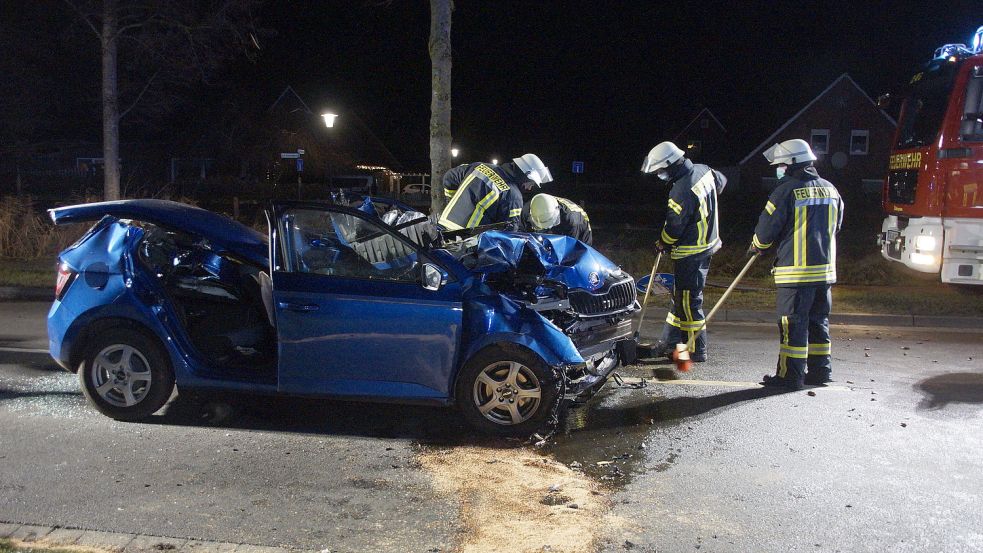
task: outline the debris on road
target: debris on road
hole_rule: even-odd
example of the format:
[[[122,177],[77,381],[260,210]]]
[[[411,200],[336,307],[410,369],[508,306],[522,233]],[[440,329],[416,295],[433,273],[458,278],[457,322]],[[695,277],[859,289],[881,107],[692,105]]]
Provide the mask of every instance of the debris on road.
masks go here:
[[[807,395],[810,396],[815,397],[816,395],[815,391],[811,391],[811,390],[807,392]]]

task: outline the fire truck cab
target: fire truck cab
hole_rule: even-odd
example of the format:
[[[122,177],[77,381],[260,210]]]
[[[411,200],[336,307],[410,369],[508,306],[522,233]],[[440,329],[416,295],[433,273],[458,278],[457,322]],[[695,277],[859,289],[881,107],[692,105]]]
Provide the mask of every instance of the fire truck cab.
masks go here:
[[[882,205],[885,215],[878,241],[883,257],[922,272],[940,273],[943,283],[983,284],[983,26],[973,36],[972,45],[948,44],[936,50],[934,58],[912,77],[904,90],[899,122],[889,163],[889,172],[884,184]]]

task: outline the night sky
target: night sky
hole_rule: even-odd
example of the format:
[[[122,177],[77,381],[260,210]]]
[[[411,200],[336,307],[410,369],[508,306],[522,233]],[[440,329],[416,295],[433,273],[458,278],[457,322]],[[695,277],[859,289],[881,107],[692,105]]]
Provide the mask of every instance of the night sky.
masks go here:
[[[695,2],[495,1],[457,0],[453,24],[453,136],[465,160],[503,158],[532,151],[567,171],[571,159],[585,160],[588,170],[636,171],[649,148],[679,131],[703,106],[709,107],[749,150],[842,73],[847,71],[872,97],[899,85],[944,42],[967,42],[983,20],[979,2]],[[427,167],[429,103],[428,2],[396,0],[387,5],[365,2],[272,2],[266,20],[280,34],[269,42],[264,63],[274,61],[282,76],[306,94],[332,99],[341,113],[352,109],[373,128],[408,167]]]
[[[453,26],[453,136],[462,153],[460,161],[506,159],[531,150],[565,175],[572,160],[584,160],[588,174],[636,173],[646,152],[658,142],[673,137],[702,107],[710,107],[740,145],[736,161],[843,72],[848,72],[872,97],[898,86],[944,42],[967,42],[983,20],[980,2],[792,2],[770,3],[735,2],[457,1]],[[310,101],[312,109],[332,108],[340,112],[339,126],[354,115],[370,126],[407,169],[428,169],[429,75],[429,3],[424,0],[358,1],[269,1],[260,11],[260,25],[273,30],[254,65],[243,63],[231,76],[239,86],[279,91],[288,83]],[[64,3],[46,0],[39,2],[3,2],[1,23],[36,42],[28,51],[47,53],[37,65],[37,74],[61,84],[44,112],[59,113],[50,134],[81,134],[99,140],[98,45],[78,27]]]

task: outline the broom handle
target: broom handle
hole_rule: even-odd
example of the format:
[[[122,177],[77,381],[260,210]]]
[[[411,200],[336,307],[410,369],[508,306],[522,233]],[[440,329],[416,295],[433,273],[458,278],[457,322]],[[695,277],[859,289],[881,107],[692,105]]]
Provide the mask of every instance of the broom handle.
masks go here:
[[[656,258],[652,268],[649,281],[646,290],[642,305],[640,318],[638,328],[638,332],[640,332],[644,319],[647,306],[647,302],[651,291],[653,287],[654,276],[656,273],[658,265],[660,264],[662,252],[659,252]]]
[[[696,337],[699,333],[704,330],[709,321],[714,315],[748,271],[759,256],[760,255],[753,255],[730,285],[728,287],[716,303],[710,312],[705,318],[699,330],[694,332],[687,346],[690,351],[693,349]]]

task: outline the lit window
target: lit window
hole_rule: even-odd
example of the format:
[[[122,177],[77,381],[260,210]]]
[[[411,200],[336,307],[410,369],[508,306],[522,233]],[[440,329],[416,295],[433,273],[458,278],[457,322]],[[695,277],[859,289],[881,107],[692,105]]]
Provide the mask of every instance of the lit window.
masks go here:
[[[812,129],[810,137],[810,144],[814,153],[818,155],[821,154],[828,154],[829,150],[829,129]]]
[[[687,153],[692,156],[697,155],[701,152],[701,145],[702,147],[701,141],[695,140],[688,140],[686,147]]]
[[[869,130],[851,130],[850,149],[850,155],[867,155],[869,148]]]

